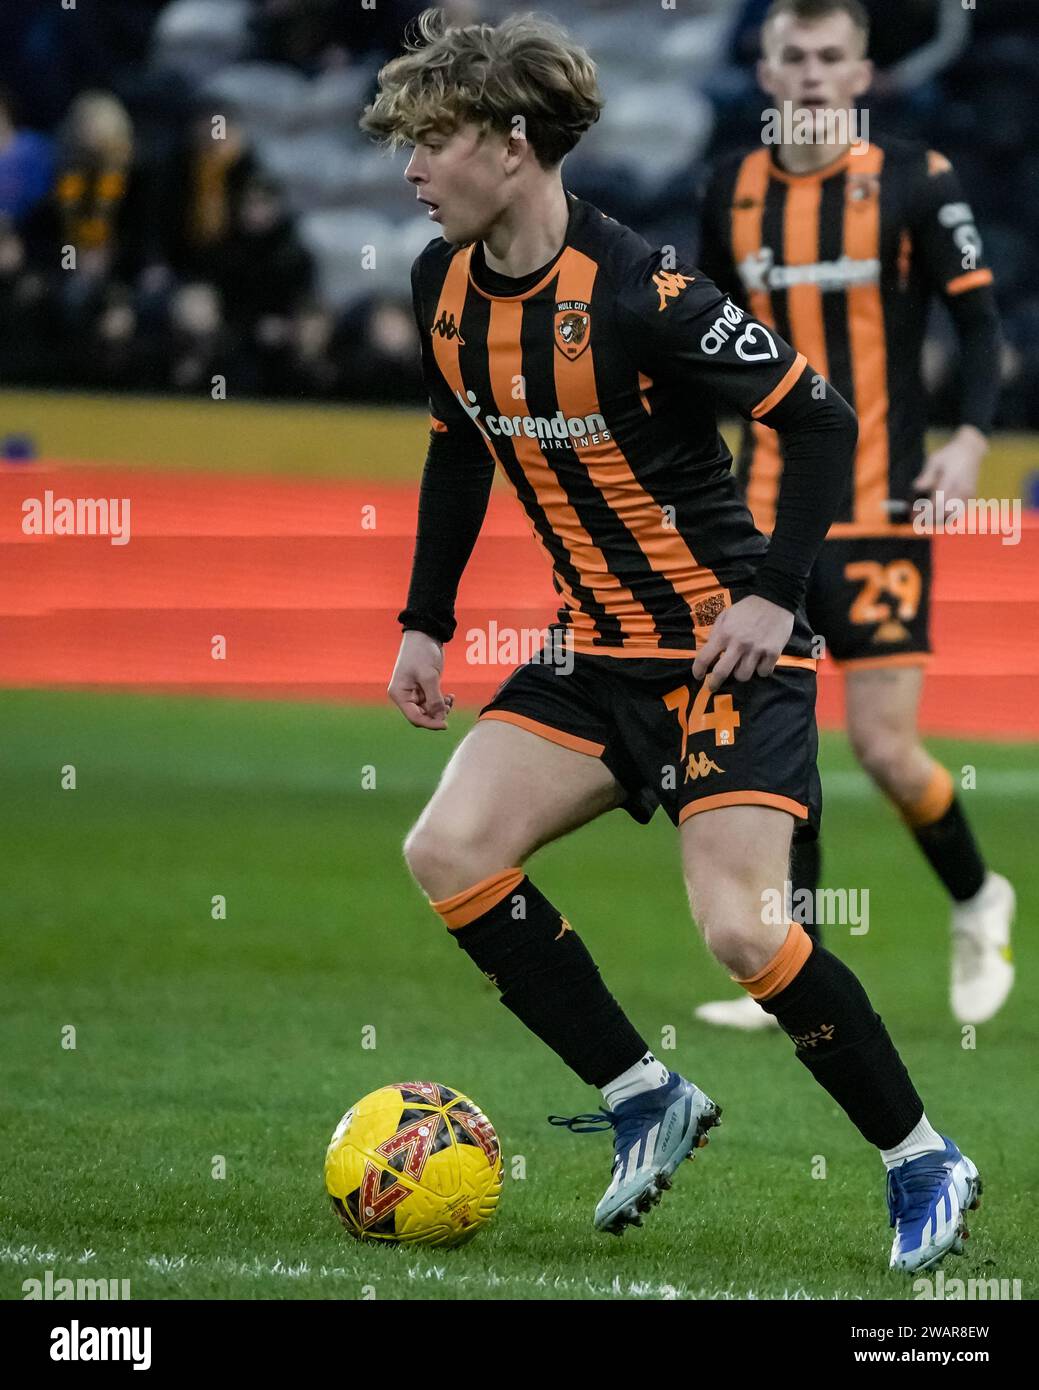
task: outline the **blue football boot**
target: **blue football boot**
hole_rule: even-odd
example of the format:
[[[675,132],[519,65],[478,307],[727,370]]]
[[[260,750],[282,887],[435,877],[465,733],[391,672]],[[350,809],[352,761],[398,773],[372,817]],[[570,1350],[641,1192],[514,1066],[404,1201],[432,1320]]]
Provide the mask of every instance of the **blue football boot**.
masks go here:
[[[694,1157],[696,1148],[706,1146],[708,1130],[720,1123],[721,1109],[693,1084],[671,1070],[666,1085],[628,1099],[611,1112],[603,1108],[598,1113],[571,1117],[549,1116],[549,1121],[578,1133],[602,1131],[613,1127],[615,1152],[611,1183],[595,1209],[594,1225],[597,1230],[620,1235],[628,1225],[642,1225],[642,1215],[659,1202],[682,1160]]]
[[[980,1205],[981,1182],[976,1166],[946,1137],[944,1151],[927,1153],[907,1161],[888,1172],[887,1195],[891,1226],[896,1229],[889,1266],[911,1272],[934,1267],[950,1250],[959,1254],[967,1234],[964,1211],[976,1209]]]

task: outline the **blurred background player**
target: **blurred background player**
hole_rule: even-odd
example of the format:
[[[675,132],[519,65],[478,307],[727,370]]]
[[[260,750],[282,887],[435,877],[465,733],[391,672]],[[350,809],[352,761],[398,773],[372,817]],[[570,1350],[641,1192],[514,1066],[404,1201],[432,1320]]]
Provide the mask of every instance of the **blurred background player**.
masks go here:
[[[867,13],[857,0],[774,0],[764,22],[758,79],[777,111],[812,112],[812,141],[802,144],[784,127],[781,142],[721,162],[704,201],[701,263],[708,274],[792,343],[855,407],[861,423],[853,481],[812,572],[808,595],[808,618],[845,676],[847,731],[858,761],[899,812],[952,900],[951,1009],[960,1022],[981,1023],[998,1012],[1014,983],[1009,942],[1015,899],[1010,882],[987,867],[948,772],[922,747],[916,721],[930,644],[931,538],[913,527],[914,499],[926,495],[937,505],[973,496],[997,401],[999,336],[991,272],[984,264],[973,216],[948,159],[918,143],[881,137],[854,124],[855,101],[871,86]],[[946,303],[960,343],[960,422],[948,443],[925,459],[926,409],[920,362],[928,309],[934,296]],[[755,423],[746,427],[737,469],[759,530],[771,533],[783,463],[777,434]],[[697,1016],[709,1022],[754,1030],[775,1024],[747,995],[698,1007]],[[792,893],[817,888],[820,866],[819,841],[795,838],[791,869]]]

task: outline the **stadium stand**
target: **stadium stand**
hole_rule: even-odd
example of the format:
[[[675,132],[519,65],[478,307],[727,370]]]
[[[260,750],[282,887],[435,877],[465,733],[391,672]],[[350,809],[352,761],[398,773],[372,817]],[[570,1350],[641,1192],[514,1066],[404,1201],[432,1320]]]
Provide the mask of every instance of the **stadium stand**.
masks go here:
[[[199,393],[218,361],[238,395],[420,402],[414,335],[408,316],[408,270],[430,231],[402,178],[404,158],[375,150],[357,130],[357,118],[421,0],[380,0],[374,11],[322,0],[87,0],[59,17],[23,0],[13,0],[0,18],[0,312],[10,327],[0,347],[2,383]],[[873,129],[925,139],[953,159],[977,211],[996,278],[1005,331],[1001,428],[1039,427],[1039,154],[1039,30],[1026,0],[990,0],[976,12],[923,0],[871,0],[879,78],[870,106]],[[600,65],[607,111],[568,163],[568,186],[653,240],[696,258],[697,200],[707,162],[759,137],[761,101],[752,70],[764,0],[684,0],[653,23],[625,0],[557,0],[546,7],[586,43]],[[933,422],[949,420],[957,386],[950,332],[937,311],[926,352]],[[512,7],[503,0],[448,0],[458,18],[495,20]],[[65,275],[61,248],[75,245],[80,276]]]

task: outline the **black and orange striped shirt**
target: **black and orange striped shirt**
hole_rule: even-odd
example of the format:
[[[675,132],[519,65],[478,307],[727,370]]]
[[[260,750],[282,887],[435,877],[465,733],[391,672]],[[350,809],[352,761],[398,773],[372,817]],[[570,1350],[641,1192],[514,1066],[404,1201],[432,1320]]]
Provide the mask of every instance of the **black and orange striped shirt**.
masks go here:
[[[433,241],[413,269],[413,291],[433,420],[411,594],[401,621],[445,638],[452,634],[455,587],[483,517],[479,506],[464,541],[423,537],[423,515],[440,505],[442,522],[487,488],[495,463],[512,485],[551,564],[561,603],[558,621],[570,631],[575,651],[624,656],[691,654],[719,611],[752,590],[768,596],[767,540],[756,530],[731,471],[731,457],[717,430],[716,409],[722,403],[762,422],[792,413],[812,375],[802,355],[727,299],[699,270],[681,265],[671,269],[639,236],[573,197],[564,248],[542,275],[512,294],[497,294],[476,249]],[[818,534],[820,544],[847,476],[836,457],[839,482]],[[438,481],[437,445],[455,458],[454,472]],[[844,402],[835,402],[830,414],[854,435],[854,423]]]
[[[709,186],[703,210],[701,264],[739,303],[793,344],[857,411],[860,429],[853,478],[830,536],[889,534],[909,527],[913,486],[925,458],[926,397],[921,376],[922,347],[930,301],[938,295],[952,310],[963,348],[971,337],[971,361],[964,361],[961,421],[989,432],[998,394],[998,368],[992,359],[997,333],[991,271],[982,262],[979,234],[954,172],[944,156],[912,142],[893,140],[850,151],[815,173],[792,174],[781,168],[770,149],[762,147],[722,164]],[[776,434],[753,425],[745,430],[737,468],[757,525],[766,533],[772,530],[782,461]]]

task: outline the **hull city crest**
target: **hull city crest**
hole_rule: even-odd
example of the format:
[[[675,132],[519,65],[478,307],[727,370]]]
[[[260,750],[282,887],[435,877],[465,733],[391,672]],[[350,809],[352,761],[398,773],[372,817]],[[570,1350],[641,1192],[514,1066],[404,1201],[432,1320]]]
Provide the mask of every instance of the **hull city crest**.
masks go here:
[[[577,358],[588,347],[590,339],[590,314],[588,304],[582,301],[566,301],[557,302],[555,318],[555,346],[570,360]]]

